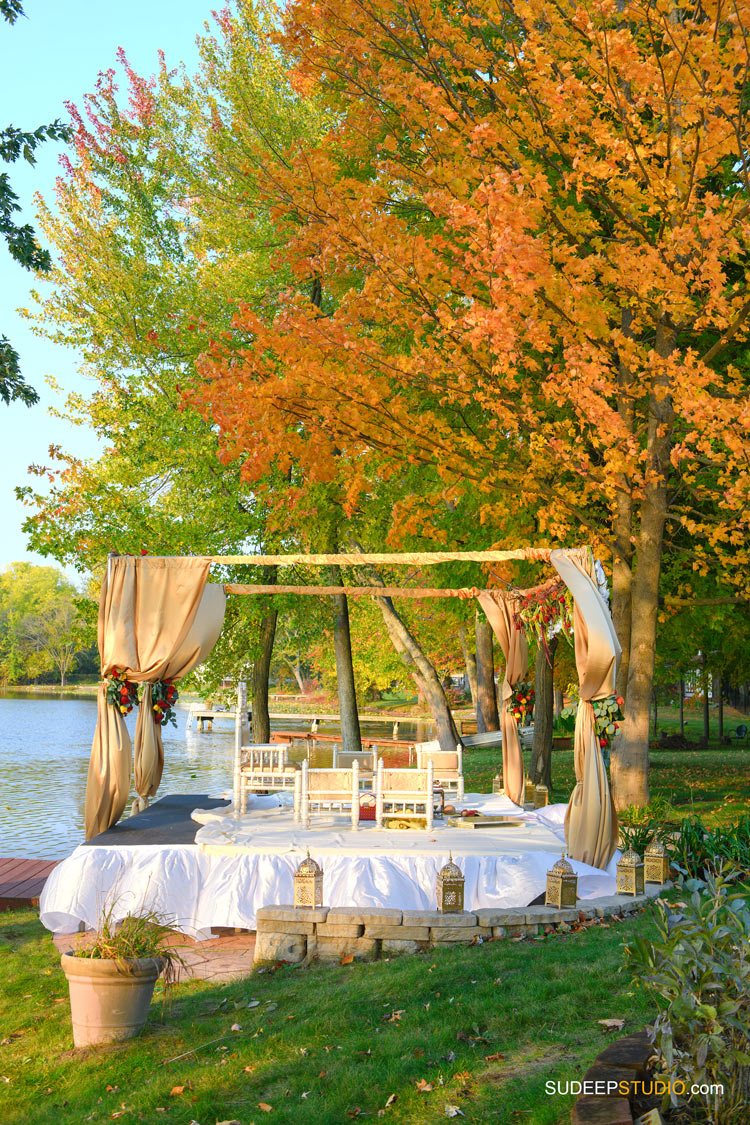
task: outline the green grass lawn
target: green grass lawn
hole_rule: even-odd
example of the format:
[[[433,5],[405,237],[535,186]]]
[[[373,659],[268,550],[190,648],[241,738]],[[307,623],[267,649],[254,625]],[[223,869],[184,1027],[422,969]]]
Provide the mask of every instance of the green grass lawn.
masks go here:
[[[525,1122],[549,1125],[568,1121],[573,1098],[545,1095],[546,1079],[577,1080],[615,1033],[605,1031],[596,1020],[613,1017],[625,1019],[624,1033],[641,1029],[654,1013],[623,967],[623,942],[635,931],[650,933],[652,924],[647,913],[621,923],[537,940],[489,942],[481,946],[409,956],[369,965],[286,967],[222,987],[196,982],[177,986],[170,1015],[155,997],[146,1030],[138,1040],[97,1051],[73,1051],[66,983],[53,942],[31,910],[0,914],[0,963],[3,979],[0,1021],[0,1119],[4,1125],[55,1125],[112,1120],[209,1125],[224,1121],[340,1125],[362,1117],[418,1125],[446,1120],[446,1104],[460,1107],[468,1123]]]
[[[699,816],[706,825],[713,827],[729,824],[750,811],[750,743],[720,746],[716,732],[707,749],[663,750],[653,747],[649,750],[651,800],[666,801],[672,806],[668,819],[676,821],[688,816]],[[485,791],[491,788],[491,783],[501,761],[500,750],[474,749],[464,751],[464,772],[467,791]],[[551,801],[566,802],[575,783],[572,751],[553,751]],[[675,728],[667,718],[658,727],[672,732]],[[526,767],[530,765],[530,752],[524,752]],[[731,730],[737,724],[732,719]],[[697,737],[695,732],[687,737]]]

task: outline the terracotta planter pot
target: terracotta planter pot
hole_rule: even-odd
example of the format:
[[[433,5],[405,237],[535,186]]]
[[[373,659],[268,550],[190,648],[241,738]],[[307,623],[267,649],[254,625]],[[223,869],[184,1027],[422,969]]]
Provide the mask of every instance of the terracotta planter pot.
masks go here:
[[[572,746],[572,736],[568,735],[559,736],[553,736],[552,743],[553,749],[570,749]]]
[[[123,962],[96,958],[78,957],[66,952],[61,958],[62,967],[68,980],[74,1043],[77,1048],[109,1043],[134,1037],[140,1032],[146,1021],[155,983],[165,964],[161,958],[134,959]]]

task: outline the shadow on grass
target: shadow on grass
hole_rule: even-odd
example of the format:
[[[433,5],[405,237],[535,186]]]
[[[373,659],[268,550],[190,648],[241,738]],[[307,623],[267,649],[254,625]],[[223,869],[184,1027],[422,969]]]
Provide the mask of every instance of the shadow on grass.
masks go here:
[[[529,1122],[545,1125],[569,1120],[571,1099],[545,1095],[545,1080],[580,1078],[606,1039],[597,1019],[623,1017],[626,1032],[642,1027],[651,1014],[647,1001],[623,970],[622,939],[651,927],[645,915],[618,925],[534,941],[503,941],[362,965],[284,967],[220,987],[193,981],[178,986],[170,1015],[156,994],[145,1033],[136,1040],[95,1052],[73,1052],[66,987],[53,942],[30,911],[0,916],[0,952],[4,969],[0,1072],[9,1081],[0,1086],[3,1125],[122,1121],[212,1124],[223,1120],[334,1125],[364,1118],[416,1125],[446,1120],[446,1104],[459,1106],[468,1122]]]

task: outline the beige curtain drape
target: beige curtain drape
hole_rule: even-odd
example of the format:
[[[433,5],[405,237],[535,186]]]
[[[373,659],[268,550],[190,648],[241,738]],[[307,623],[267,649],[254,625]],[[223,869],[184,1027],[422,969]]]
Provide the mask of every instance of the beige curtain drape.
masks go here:
[[[160,781],[164,762],[161,727],[152,720],[151,685],[163,679],[181,679],[210,654],[223,624],[225,596],[221,585],[206,585],[210,563],[207,559],[141,557],[110,557],[101,593],[98,623],[98,640],[103,678],[116,669],[126,672],[129,679],[144,684],[135,732],[135,786],[143,805],[156,792]],[[118,821],[127,803],[131,772],[131,743],[124,719],[117,709],[106,704],[106,684],[100,684],[97,699],[97,721],[87,779],[85,825],[87,840]]]
[[[505,794],[516,804],[522,806],[524,802],[524,766],[517,722],[508,705],[514,686],[525,679],[528,668],[528,652],[525,632],[516,628],[513,618],[518,602],[503,595],[484,592],[478,595],[478,600],[488,619],[505,657],[505,674],[501,691],[501,710],[500,717],[502,737],[503,776]]]
[[[617,838],[617,820],[600,747],[596,735],[593,701],[607,697],[614,692],[617,664],[621,651],[608,608],[597,587],[585,561],[576,554],[553,550],[549,559],[574,597],[575,655],[580,687],[574,739],[574,762],[576,782],[566,813],[565,828],[568,851],[572,858],[599,868],[606,868],[615,850]]]

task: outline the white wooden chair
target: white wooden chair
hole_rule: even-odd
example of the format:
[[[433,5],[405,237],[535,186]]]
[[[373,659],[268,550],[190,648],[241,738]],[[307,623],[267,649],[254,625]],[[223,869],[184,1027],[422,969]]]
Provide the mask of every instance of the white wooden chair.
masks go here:
[[[334,744],[332,765],[334,769],[351,769],[354,763],[358,764],[361,778],[363,773],[373,773],[375,769],[375,754],[373,750],[361,751],[344,751],[338,744]]]
[[[429,762],[432,764],[435,784],[440,786],[447,792],[455,794],[457,800],[463,800],[464,794],[463,764],[462,757],[463,748],[460,743],[456,745],[456,750],[450,752],[442,751],[437,739],[427,743],[415,744],[417,769],[425,770]]]
[[[329,814],[333,812],[350,813],[352,826],[356,830],[359,824],[360,788],[358,763],[355,761],[351,769],[310,769],[307,760],[303,760],[301,771],[297,772],[295,789],[294,820],[308,826],[312,814]]]
[[[359,776],[360,790],[366,792],[372,792],[374,788],[374,777],[377,766],[377,755],[375,750],[361,751],[344,751],[335,743],[333,750],[332,765],[334,769],[351,769],[357,763],[359,770]]]
[[[378,759],[375,794],[376,798],[376,826],[382,828],[385,817],[397,819],[417,819],[424,820],[426,829],[431,831],[433,826],[433,799],[434,779],[432,763],[429,759],[425,769],[386,769],[383,760]]]
[[[247,796],[249,792],[281,791],[294,792],[295,778],[299,771],[296,766],[287,762],[287,753],[290,743],[277,743],[275,744],[253,744],[242,746],[240,752],[240,788],[239,795],[240,813],[245,814],[247,805]]]

